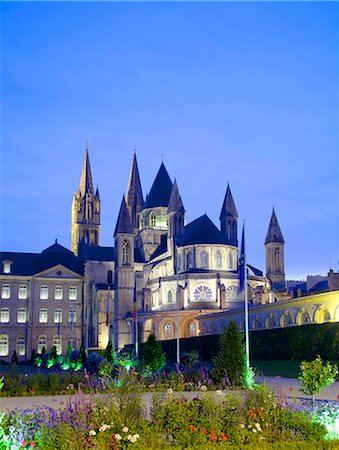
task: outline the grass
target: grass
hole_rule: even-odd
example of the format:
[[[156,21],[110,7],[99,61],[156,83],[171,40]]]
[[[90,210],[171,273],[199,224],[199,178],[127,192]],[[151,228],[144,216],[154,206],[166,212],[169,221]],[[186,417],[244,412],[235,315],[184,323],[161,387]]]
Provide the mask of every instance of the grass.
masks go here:
[[[301,361],[293,360],[273,360],[271,361],[253,361],[251,364],[255,371],[256,375],[273,376],[278,376],[290,378],[297,378],[300,372],[300,367]]]

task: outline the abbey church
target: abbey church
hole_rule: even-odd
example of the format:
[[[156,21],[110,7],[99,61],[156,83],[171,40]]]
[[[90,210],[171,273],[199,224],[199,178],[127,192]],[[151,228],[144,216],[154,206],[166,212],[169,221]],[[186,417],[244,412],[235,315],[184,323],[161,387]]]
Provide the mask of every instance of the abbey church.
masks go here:
[[[126,192],[122,199],[117,221],[114,229],[114,246],[100,246],[101,203],[99,190],[94,191],[88,150],[86,146],[79,187],[73,197],[72,210],[71,251],[56,242],[40,253],[0,252],[0,361],[10,361],[15,349],[20,361],[30,359],[32,353],[50,349],[54,345],[59,353],[65,353],[68,344],[77,349],[83,343],[86,348],[104,349],[111,340],[117,350],[129,344],[145,342],[151,333],[160,341],[223,332],[231,319],[235,320],[240,328],[244,329],[244,299],[239,292],[239,245],[238,214],[229,184],[220,211],[220,223],[215,225],[206,214],[186,224],[186,212],[177,181],[171,177],[162,163],[146,198],[143,195],[136,155],[134,151]],[[258,236],[264,243],[266,255],[266,267],[265,274],[247,261],[247,295],[249,302],[249,326],[251,330],[339,321],[339,274],[329,271],[327,285],[305,295],[298,291],[297,297],[286,290],[284,262],[284,240],[276,214],[273,209],[266,236]]]

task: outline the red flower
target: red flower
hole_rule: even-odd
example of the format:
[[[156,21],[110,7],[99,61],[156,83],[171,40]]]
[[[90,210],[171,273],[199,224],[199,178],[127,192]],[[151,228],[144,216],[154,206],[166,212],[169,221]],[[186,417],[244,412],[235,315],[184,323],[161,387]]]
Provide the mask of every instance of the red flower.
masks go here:
[[[30,444],[31,447],[35,447],[36,445],[34,441],[33,440]]]
[[[203,431],[202,429],[202,433],[206,435],[208,434],[208,431],[204,429]]]
[[[26,447],[27,443],[27,442],[25,439],[22,443],[22,447]]]
[[[210,440],[213,441],[217,440],[217,436],[215,432],[213,431],[211,431]]]
[[[189,425],[191,426],[189,427],[191,431],[196,432],[198,431],[198,428],[193,425]]]
[[[226,441],[228,440],[228,436],[224,434],[226,433],[222,432],[221,432],[220,436],[221,440]]]

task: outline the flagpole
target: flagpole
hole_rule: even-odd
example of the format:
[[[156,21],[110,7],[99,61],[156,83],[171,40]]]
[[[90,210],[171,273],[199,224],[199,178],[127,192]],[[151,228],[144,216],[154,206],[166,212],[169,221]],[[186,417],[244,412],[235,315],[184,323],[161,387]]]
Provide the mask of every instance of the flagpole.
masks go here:
[[[175,263],[176,269],[176,319],[177,331],[176,348],[177,364],[180,365],[180,340],[179,319],[179,293],[178,272],[178,255],[177,246],[175,245],[175,257],[176,265]]]
[[[248,370],[249,368],[249,333],[248,312],[248,299],[247,278],[247,267],[246,262],[245,241],[245,219],[243,222],[243,253],[244,275],[244,291],[245,313],[245,337],[246,359],[246,364]]]
[[[106,305],[106,325],[108,328],[108,342],[110,342],[110,286],[108,286],[107,302]]]
[[[139,349],[138,348],[138,328],[137,309],[137,280],[136,273],[135,271],[134,278],[134,315],[135,335],[135,350],[137,358],[138,358]]]

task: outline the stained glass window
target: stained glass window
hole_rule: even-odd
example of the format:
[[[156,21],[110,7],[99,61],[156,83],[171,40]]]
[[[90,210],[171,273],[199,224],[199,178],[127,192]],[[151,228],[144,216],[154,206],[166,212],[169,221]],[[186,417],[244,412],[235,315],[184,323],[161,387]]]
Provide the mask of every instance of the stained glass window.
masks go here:
[[[212,298],[212,292],[210,288],[207,286],[204,285],[197,287],[194,292],[194,299],[198,301],[210,301]]]

